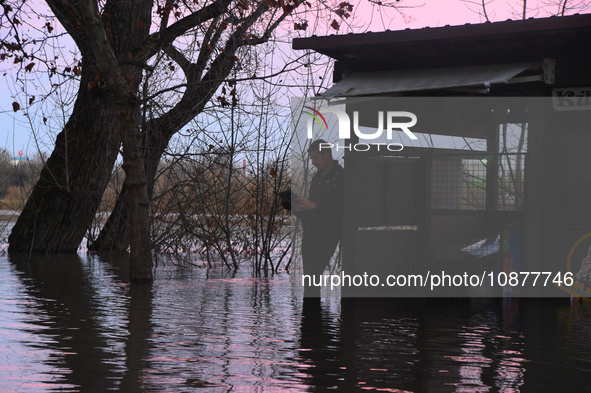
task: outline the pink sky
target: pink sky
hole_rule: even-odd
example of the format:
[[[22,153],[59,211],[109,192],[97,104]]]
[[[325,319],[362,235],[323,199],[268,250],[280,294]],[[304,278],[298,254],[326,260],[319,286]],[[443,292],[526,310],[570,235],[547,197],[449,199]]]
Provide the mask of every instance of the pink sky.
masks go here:
[[[374,15],[370,30],[376,32],[388,29],[393,30],[400,30],[408,28],[415,29],[425,27],[439,27],[447,25],[462,25],[466,23],[481,23],[487,21],[482,15],[481,0],[402,0],[397,4],[410,7],[400,9],[406,14],[406,18],[391,9],[388,13],[392,17],[389,24],[383,23],[377,15],[376,6],[371,6],[368,0],[349,1],[356,4],[358,15],[362,14],[365,20],[370,20],[372,11]],[[523,7],[523,0],[486,0],[487,15],[491,21],[501,21],[509,19],[520,19]],[[545,9],[540,8],[543,3],[558,3],[560,0],[527,0],[526,18],[533,17],[537,18],[546,17],[559,12],[559,6],[546,7]],[[591,7],[591,0],[582,0],[573,2],[572,0],[568,3],[585,4],[587,9],[580,12],[588,12]],[[395,0],[384,0],[384,2],[395,2]],[[570,15],[575,12],[566,12]]]
[[[416,29],[427,26],[432,27],[438,27],[448,25],[461,25],[467,23],[481,23],[486,20],[477,13],[482,11],[481,6],[460,0],[401,0],[399,6],[410,6],[415,8],[402,9],[404,16],[392,9],[385,9],[378,11],[379,7],[371,5],[370,0],[349,0],[355,7],[355,21],[357,25],[370,26],[362,30],[355,28],[348,28],[343,25],[339,30],[339,34],[345,34],[349,32],[396,30],[402,30],[407,28]],[[7,92],[15,89],[2,86],[5,93],[0,99],[0,146],[15,154],[20,150],[24,150],[26,155],[34,155],[36,147],[31,138],[32,134],[21,112],[13,113],[11,107],[13,100]],[[490,21],[500,21],[508,19],[516,19],[515,11],[521,12],[523,0],[487,0],[487,10]],[[545,17],[558,11],[557,7],[547,8],[544,12],[538,9],[539,2],[552,0],[527,0],[528,8],[527,17]],[[45,141],[44,150],[51,150],[53,146],[53,141]],[[590,9],[591,0],[577,0],[578,3],[584,3]],[[327,29],[327,34],[335,34],[334,30]],[[7,83],[10,78],[5,78],[3,84]],[[382,0],[386,2],[395,2],[395,0]],[[321,30],[315,34],[322,35]],[[581,12],[590,12],[588,9]],[[479,0],[473,1],[479,4]],[[513,12],[511,4],[515,8]],[[306,19],[312,19],[311,15]]]

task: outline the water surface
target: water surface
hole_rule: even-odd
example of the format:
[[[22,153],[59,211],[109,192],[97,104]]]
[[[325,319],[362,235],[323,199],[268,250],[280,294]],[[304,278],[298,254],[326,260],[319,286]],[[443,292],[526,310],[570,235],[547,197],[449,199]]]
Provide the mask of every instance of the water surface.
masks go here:
[[[29,392],[43,391],[204,392],[276,392],[337,391],[426,392],[591,392],[591,310],[585,305],[571,305],[566,300],[434,299],[326,299],[321,302],[304,301],[292,282],[292,276],[286,273],[267,278],[251,278],[246,271],[242,275],[160,263],[153,286],[128,285],[124,263],[114,257],[83,256],[23,257],[0,255],[0,391]]]

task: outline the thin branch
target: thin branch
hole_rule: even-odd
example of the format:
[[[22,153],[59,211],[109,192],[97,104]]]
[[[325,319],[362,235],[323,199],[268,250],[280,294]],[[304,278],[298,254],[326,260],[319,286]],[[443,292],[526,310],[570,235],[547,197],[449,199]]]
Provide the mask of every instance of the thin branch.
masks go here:
[[[148,58],[152,57],[158,50],[158,48],[164,48],[171,44],[174,40],[183,34],[209,20],[213,19],[226,13],[233,0],[218,0],[213,3],[185,17],[168,27],[161,33],[156,33],[157,35],[150,38],[157,41],[158,45],[152,47],[148,54]],[[144,43],[142,47],[146,45],[148,43]]]
[[[203,79],[199,81],[193,82],[189,82],[176,85],[159,91],[145,98],[142,102],[147,102],[154,99],[160,95],[167,92],[172,91],[176,91],[181,88],[207,84],[217,83],[232,82],[238,82],[250,80],[266,80],[280,75],[284,73],[294,71],[300,67],[288,68],[289,63],[282,67],[282,69],[274,73],[262,76],[253,76],[233,79],[233,78],[214,79],[208,80]],[[303,55],[290,63],[294,63],[303,58],[307,55]]]

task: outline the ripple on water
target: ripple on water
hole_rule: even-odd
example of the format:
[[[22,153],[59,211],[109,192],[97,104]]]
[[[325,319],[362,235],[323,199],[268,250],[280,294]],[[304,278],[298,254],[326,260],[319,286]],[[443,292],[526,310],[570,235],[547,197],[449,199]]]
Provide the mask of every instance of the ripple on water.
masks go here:
[[[104,261],[97,257],[59,256],[32,260],[0,258],[0,391],[32,392],[53,390],[70,391],[190,391],[197,388],[212,392],[243,391],[269,392],[323,390],[412,392],[433,391],[518,391],[527,385],[532,392],[557,384],[555,374],[567,375],[560,391],[578,391],[575,387],[586,386],[591,368],[591,313],[588,308],[573,308],[565,304],[522,302],[391,299],[325,300],[321,303],[303,301],[287,273],[268,278],[255,278],[193,268],[160,265],[154,286],[128,285],[120,271],[121,261]]]

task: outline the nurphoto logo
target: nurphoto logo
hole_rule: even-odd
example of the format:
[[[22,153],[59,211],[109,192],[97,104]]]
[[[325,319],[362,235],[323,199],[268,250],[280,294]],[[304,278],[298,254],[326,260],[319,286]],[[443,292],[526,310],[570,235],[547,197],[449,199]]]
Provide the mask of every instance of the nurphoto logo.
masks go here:
[[[356,136],[361,140],[374,140],[380,138],[386,131],[386,138],[389,143],[380,143],[376,142],[368,143],[351,143],[345,144],[321,143],[320,150],[325,149],[364,151],[370,150],[372,146],[378,150],[385,149],[389,151],[400,151],[405,147],[400,143],[396,143],[390,142],[393,138],[394,132],[401,131],[411,139],[414,140],[418,139],[414,133],[409,129],[417,124],[417,117],[414,113],[406,111],[377,111],[378,128],[372,132],[366,133],[361,131],[359,125],[359,115],[358,111],[353,111],[353,130]],[[307,139],[314,139],[314,121],[320,126],[320,130],[329,128],[323,113],[331,113],[337,116],[338,124],[338,138],[346,140],[351,138],[351,122],[348,114],[344,110],[333,108],[320,108],[319,111],[306,105],[306,108],[312,112],[303,111],[312,117],[307,119]]]

